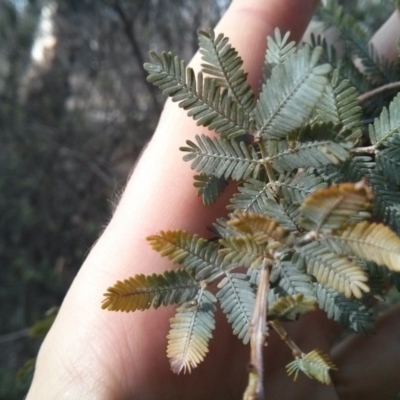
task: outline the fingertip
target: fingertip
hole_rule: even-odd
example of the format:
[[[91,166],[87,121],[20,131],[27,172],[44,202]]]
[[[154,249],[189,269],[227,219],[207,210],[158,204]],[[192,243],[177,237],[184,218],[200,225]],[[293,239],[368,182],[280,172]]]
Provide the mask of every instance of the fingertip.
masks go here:
[[[382,26],[374,35],[371,40],[371,43],[379,54],[389,61],[394,61],[398,58],[399,54],[399,48],[397,43],[400,37],[400,13],[397,9]]]

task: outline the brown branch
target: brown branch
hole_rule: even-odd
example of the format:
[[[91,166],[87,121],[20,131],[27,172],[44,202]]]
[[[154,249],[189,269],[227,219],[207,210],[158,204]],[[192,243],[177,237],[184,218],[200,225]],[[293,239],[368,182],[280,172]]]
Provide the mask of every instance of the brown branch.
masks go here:
[[[267,332],[267,327],[266,323],[267,319],[267,302],[269,289],[270,269],[271,263],[269,259],[264,259],[261,267],[260,278],[255,303],[255,307],[249,329],[251,336],[250,342],[251,352],[249,370],[249,381],[243,399],[246,400],[265,400],[265,394],[263,384],[263,349]]]
[[[358,96],[358,100],[360,104],[361,104],[369,100],[374,97],[385,93],[386,92],[390,92],[396,90],[400,90],[400,81],[396,81],[398,82],[394,82],[384,85],[372,90],[362,94],[362,95]]]
[[[287,345],[291,350],[294,357],[298,358],[304,355],[304,354],[288,334],[282,326],[279,321],[275,320],[269,321],[269,323],[277,333],[280,337]]]

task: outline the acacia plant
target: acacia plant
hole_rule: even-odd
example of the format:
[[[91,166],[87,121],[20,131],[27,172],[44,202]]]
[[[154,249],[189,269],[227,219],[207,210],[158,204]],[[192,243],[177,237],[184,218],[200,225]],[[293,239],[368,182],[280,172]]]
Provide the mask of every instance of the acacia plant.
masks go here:
[[[377,56],[356,24],[333,1],[319,14],[325,22],[337,26],[347,44],[344,56],[339,59],[321,37],[313,38],[311,45],[297,46],[278,30],[269,39],[265,60],[264,81],[258,98],[251,90],[239,56],[223,34],[216,36],[213,31],[199,33],[199,43],[204,62],[198,75],[181,60],[170,53],[150,54],[154,62],[145,64],[149,80],[182,107],[199,125],[218,133],[218,137],[200,135],[182,147],[184,158],[197,173],[194,185],[206,205],[212,204],[230,180],[239,181],[239,187],[229,204],[230,217],[218,219],[212,227],[217,239],[208,240],[181,230],[164,230],[147,238],[153,249],[179,266],[162,274],[138,275],[117,282],[105,292],[102,308],[113,311],[134,311],[176,304],[177,312],[171,320],[167,352],[174,373],[190,371],[204,359],[215,325],[216,303],[220,305],[236,336],[251,348],[249,382],[244,398],[263,398],[262,367],[262,351],[268,328],[275,330],[291,349],[294,359],[287,367],[288,374],[303,373],[326,384],[330,383],[329,369],[336,368],[328,355],[317,349],[305,354],[285,332],[281,322],[295,320],[318,307],[326,312],[327,316],[353,331],[364,334],[374,329],[373,305],[381,299],[388,284],[400,285],[400,124],[399,65],[391,65]],[[355,58],[364,68],[355,68]]]

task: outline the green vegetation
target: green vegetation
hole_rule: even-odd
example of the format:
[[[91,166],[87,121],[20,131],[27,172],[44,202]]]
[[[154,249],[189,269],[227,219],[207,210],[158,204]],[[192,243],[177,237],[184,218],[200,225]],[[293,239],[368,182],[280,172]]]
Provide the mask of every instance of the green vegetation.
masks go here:
[[[216,36],[212,30],[199,32],[200,51],[203,57],[202,72],[196,75],[180,58],[170,53],[151,53],[152,62],[145,64],[148,80],[179,104],[199,125],[218,133],[216,137],[201,135],[181,147],[183,158],[197,173],[195,185],[205,204],[213,204],[230,180],[239,181],[239,188],[229,204],[230,216],[216,221],[212,228],[218,239],[210,241],[183,231],[162,231],[147,238],[152,248],[181,267],[158,275],[139,275],[119,281],[107,290],[102,307],[111,311],[133,311],[175,304],[178,312],[171,320],[167,352],[173,372],[189,372],[205,358],[215,325],[214,316],[218,302],[239,339],[251,346],[249,382],[244,399],[262,398],[262,352],[268,328],[274,329],[292,351],[293,361],[287,365],[287,373],[296,376],[301,372],[326,384],[330,383],[329,370],[336,368],[329,356],[317,349],[304,353],[284,330],[281,321],[293,321],[319,307],[331,318],[353,331],[364,334],[374,329],[374,308],[390,285],[398,286],[400,267],[399,171],[400,161],[400,71],[398,63],[392,64],[377,56],[377,50],[371,47],[367,30],[335,1],[326,1],[318,15],[324,26],[336,29],[345,45],[343,55],[337,56],[335,48],[327,44],[323,37],[312,37],[311,43],[298,47],[278,30],[269,38],[264,69],[265,81],[258,96],[249,88],[239,55],[222,34]]]

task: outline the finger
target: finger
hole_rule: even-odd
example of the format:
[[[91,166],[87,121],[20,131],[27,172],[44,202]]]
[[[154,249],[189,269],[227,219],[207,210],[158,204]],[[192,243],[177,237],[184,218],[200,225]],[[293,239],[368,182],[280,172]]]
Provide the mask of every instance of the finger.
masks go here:
[[[249,74],[248,79],[254,90],[257,90],[261,76],[266,46],[266,36],[271,35],[277,26],[283,33],[291,31],[290,39],[298,41],[301,38],[319,1],[305,1],[300,3],[295,0],[283,1],[275,0],[252,2],[244,0],[235,0],[232,4],[229,14],[229,18],[223,18],[215,29],[216,33],[221,33],[229,37],[230,41],[238,51],[244,62],[243,67]],[[199,69],[201,62],[201,58],[198,52],[191,63],[192,68]],[[250,27],[249,22],[253,25]]]
[[[400,392],[399,368],[400,362],[400,306],[398,306],[378,320],[376,334],[367,337],[357,336],[351,336],[335,347],[331,354],[339,369],[332,375],[340,400],[388,400],[393,398],[396,393]]]
[[[137,166],[111,222],[90,254],[73,284],[65,300],[55,323],[45,341],[39,356],[33,387],[57,388],[59,397],[73,384],[77,385],[83,394],[88,393],[97,398],[123,398],[124,393],[137,398],[152,398],[150,393],[174,393],[178,383],[192,385],[192,398],[203,398],[211,387],[227,388],[231,383],[228,374],[240,364],[236,359],[218,363],[214,361],[207,386],[199,374],[176,378],[171,373],[165,356],[166,338],[170,309],[129,315],[102,311],[100,307],[103,291],[118,279],[123,279],[136,273],[159,272],[171,267],[170,263],[162,259],[150,249],[144,238],[162,229],[185,229],[191,232],[206,233],[206,227],[223,208],[204,209],[192,187],[192,174],[187,165],[183,165],[178,147],[200,130],[175,106],[168,104],[155,135]],[[260,76],[266,37],[277,24],[284,30],[293,27],[294,38],[300,36],[313,12],[316,1],[278,0],[238,0],[233,2],[217,29],[231,38],[231,43],[243,54],[252,84],[256,85]],[[218,356],[234,353],[237,347],[244,348],[240,343],[223,340],[217,350]],[[59,361],[54,366],[54,357]]]
[[[377,54],[383,57],[389,61],[395,61],[398,59],[399,53],[398,41],[400,37],[400,13],[397,9],[391,16],[374,35],[371,42]]]

